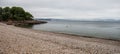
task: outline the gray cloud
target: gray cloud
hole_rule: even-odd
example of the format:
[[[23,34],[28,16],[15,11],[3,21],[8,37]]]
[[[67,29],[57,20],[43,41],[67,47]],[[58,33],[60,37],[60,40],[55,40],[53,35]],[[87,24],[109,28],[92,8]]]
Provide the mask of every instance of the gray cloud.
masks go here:
[[[103,17],[110,18],[108,17],[113,18],[119,19],[120,15],[120,0],[23,0],[25,1],[21,0],[3,0],[1,1],[0,2],[0,6],[4,7],[5,6],[20,6],[24,8],[26,8],[24,9],[30,12],[36,17],[49,17],[62,18],[66,18],[73,19],[73,18],[80,19],[84,19],[82,18],[87,19],[101,18]]]

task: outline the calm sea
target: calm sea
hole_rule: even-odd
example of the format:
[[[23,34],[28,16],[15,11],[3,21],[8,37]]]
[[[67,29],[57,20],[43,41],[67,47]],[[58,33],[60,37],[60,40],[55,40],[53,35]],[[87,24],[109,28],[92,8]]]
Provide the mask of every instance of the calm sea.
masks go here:
[[[63,33],[71,34],[80,35],[93,37],[104,38],[111,39],[120,40],[120,22],[99,22],[101,21],[97,22],[83,21],[58,21],[52,20],[54,21],[48,21],[48,23],[44,24],[40,24],[34,25],[30,28],[37,30],[49,31]]]

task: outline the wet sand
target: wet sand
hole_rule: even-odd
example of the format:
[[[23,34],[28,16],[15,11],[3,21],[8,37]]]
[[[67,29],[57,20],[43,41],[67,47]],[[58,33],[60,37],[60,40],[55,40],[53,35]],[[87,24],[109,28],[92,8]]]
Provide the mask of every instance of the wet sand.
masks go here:
[[[52,32],[38,31],[30,29],[16,27],[11,25],[7,25],[2,23],[0,23],[0,54],[120,54],[120,41],[108,40],[104,39],[94,38],[83,37],[71,35],[55,33]]]

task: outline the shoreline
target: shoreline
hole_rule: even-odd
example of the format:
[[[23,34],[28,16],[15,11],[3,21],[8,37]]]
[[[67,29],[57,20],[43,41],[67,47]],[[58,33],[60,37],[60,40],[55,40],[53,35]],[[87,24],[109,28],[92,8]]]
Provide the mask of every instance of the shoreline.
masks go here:
[[[16,26],[21,25],[29,25],[36,24],[40,24],[49,23],[47,21],[43,21],[31,20],[27,20],[25,21],[0,21],[0,22],[4,23],[8,25],[12,25]]]
[[[109,39],[103,38],[94,37],[88,36],[79,35],[71,34],[64,33],[54,32],[47,31],[39,30],[34,30],[34,29],[19,27],[25,29],[29,29],[29,30],[41,33],[42,32],[46,34],[48,33],[53,34],[61,35],[63,37],[71,38],[80,39],[78,38],[89,39],[89,40],[94,39],[91,41],[95,42],[98,42],[98,39],[100,42],[102,39],[103,42],[106,41],[104,42],[109,41],[116,42],[120,43],[120,40]],[[120,47],[120,44],[118,44],[119,45]],[[108,44],[109,44],[109,43],[108,42]],[[97,41],[96,41],[96,40],[97,40]]]
[[[109,37],[105,38],[107,37],[100,37],[96,35],[85,35],[77,34],[69,33],[59,32],[49,31],[41,30],[37,30],[40,31],[49,32],[62,34],[68,35],[72,36],[70,35],[75,36],[79,36],[77,37],[81,36],[80,37],[92,38],[103,39],[116,41],[120,41],[120,39],[118,38],[113,38],[115,37],[111,38],[113,37],[107,38]],[[27,27],[21,26],[16,26],[19,27],[29,29],[33,29],[30,27],[31,28]],[[36,30],[38,29],[34,29],[32,30]]]
[[[42,31],[30,29],[17,27],[11,25],[7,25],[2,23],[0,23],[0,53],[11,54],[15,53],[17,54],[22,53],[26,54],[25,53],[31,54],[30,53],[38,54],[36,53],[47,54],[71,54],[69,53],[78,54],[97,54],[95,53],[100,54],[107,54],[120,53],[120,41],[109,40],[105,39],[86,37],[82,37],[79,35],[64,34],[60,33],[50,32],[46,31]]]
[[[73,36],[79,37],[90,38],[100,39],[109,40],[116,41],[120,41],[120,40],[115,39],[103,38],[90,36],[85,35],[87,36],[83,35],[72,34],[64,33],[60,33],[58,34],[63,34]],[[52,33],[56,33],[58,32],[54,32]]]
[[[96,37],[92,36],[82,35],[73,34],[67,33],[57,32],[47,31],[39,30],[35,30],[30,28],[26,28],[24,29],[28,29],[40,32],[41,31],[42,32],[46,32],[51,33],[60,34],[72,36],[78,37],[89,38],[101,39],[106,40],[116,41],[120,41],[120,40],[115,39],[103,38]],[[25,27],[21,27],[19,28],[23,28]]]

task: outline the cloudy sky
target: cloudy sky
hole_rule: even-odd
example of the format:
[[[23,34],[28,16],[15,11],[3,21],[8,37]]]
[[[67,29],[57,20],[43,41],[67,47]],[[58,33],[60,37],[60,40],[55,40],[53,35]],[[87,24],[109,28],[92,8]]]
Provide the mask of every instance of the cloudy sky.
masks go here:
[[[18,6],[22,7],[27,11],[31,12],[35,18],[41,18],[39,17],[50,18],[56,18],[71,19],[100,19],[102,18],[109,19],[113,18],[111,19],[120,19],[120,0],[0,0],[0,6],[4,7],[7,6]]]

